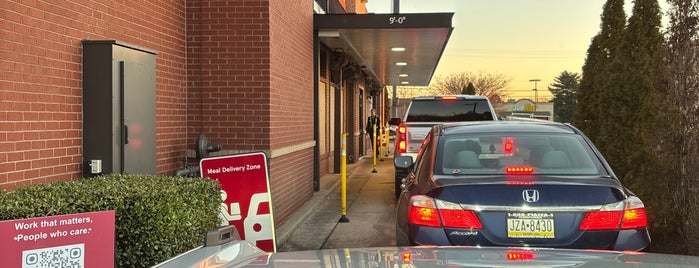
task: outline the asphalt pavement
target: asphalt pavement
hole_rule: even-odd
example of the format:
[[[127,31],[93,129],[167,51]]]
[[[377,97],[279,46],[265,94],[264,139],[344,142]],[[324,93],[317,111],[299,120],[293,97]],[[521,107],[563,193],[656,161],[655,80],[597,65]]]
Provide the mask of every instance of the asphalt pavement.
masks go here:
[[[320,190],[314,193],[313,197],[308,201],[282,224],[276,228],[277,251],[281,252],[324,249],[395,246],[395,209],[396,201],[394,197],[394,170],[392,156],[383,155],[380,160],[376,160],[376,166],[370,153],[366,153],[367,157],[363,157],[354,163],[347,165],[346,194],[346,211],[344,215],[348,222],[340,222],[343,215],[342,206],[341,174],[328,174],[320,178]]]

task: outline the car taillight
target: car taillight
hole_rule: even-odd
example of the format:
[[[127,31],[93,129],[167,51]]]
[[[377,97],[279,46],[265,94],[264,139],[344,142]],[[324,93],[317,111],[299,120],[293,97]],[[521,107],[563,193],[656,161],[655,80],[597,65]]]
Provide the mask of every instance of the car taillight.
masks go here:
[[[614,230],[618,229],[621,217],[622,211],[594,211],[590,212],[587,212],[579,227],[580,230]]]
[[[637,197],[630,197],[627,201],[623,216],[622,217],[621,229],[632,229],[645,227],[648,225],[647,220],[647,216],[646,211],[644,205],[641,200]]]
[[[462,209],[458,204],[434,199],[430,197],[422,195],[417,195],[410,198],[408,209],[408,219],[410,223],[423,226],[460,228],[471,229],[482,229],[482,225],[474,211]]]
[[[407,126],[404,124],[400,124],[397,129],[396,131],[397,133],[396,138],[397,136],[396,143],[396,152],[401,153],[406,153],[407,151],[407,138],[406,140],[407,134]]]
[[[636,197],[631,197],[626,200],[627,201],[603,207],[600,211],[595,211],[587,212],[579,227],[580,230],[606,230],[629,229],[641,228],[647,226],[647,218],[645,208],[640,199]]]

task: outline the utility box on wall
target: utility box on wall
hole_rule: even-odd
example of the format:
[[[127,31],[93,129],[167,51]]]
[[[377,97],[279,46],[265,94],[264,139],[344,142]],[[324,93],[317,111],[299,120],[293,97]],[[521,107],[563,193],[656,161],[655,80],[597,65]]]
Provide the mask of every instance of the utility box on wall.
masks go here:
[[[114,40],[84,40],[83,46],[83,177],[89,177],[108,173],[156,174],[156,56],[157,52]]]

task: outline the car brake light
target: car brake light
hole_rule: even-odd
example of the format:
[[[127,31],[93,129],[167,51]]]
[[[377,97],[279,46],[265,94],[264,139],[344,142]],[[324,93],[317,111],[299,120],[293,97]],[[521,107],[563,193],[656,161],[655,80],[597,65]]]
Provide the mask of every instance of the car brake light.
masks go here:
[[[408,210],[408,219],[410,223],[423,226],[461,228],[472,229],[482,229],[482,224],[473,210],[464,210],[457,204],[444,201],[435,200],[430,197],[422,195],[417,195],[410,198]]]
[[[455,100],[458,98],[455,96],[444,96],[440,98],[443,100]]]
[[[508,261],[530,261],[535,259],[535,253],[531,251],[521,250],[508,250],[506,256]]]
[[[534,172],[534,168],[530,166],[508,166],[505,168],[506,174],[510,175],[529,174],[533,174]]]
[[[404,262],[411,262],[412,260],[412,254],[408,251],[404,251],[402,254],[402,258]]]
[[[619,228],[619,225],[622,211],[592,211],[586,213],[579,227],[580,230],[614,230]]]
[[[623,209],[619,208],[619,206],[615,204],[612,208],[603,207],[600,211],[595,211],[587,212],[579,227],[580,230],[606,230],[629,229],[642,228],[647,226],[647,217],[645,207],[639,198],[635,197],[631,197],[620,204],[623,204]]]
[[[396,145],[396,151],[399,153],[406,153],[407,151],[407,138],[406,140],[407,134],[407,126],[404,124],[400,124],[397,129],[397,133],[396,138],[397,136]]]
[[[644,205],[641,200],[637,197],[634,196],[627,199],[626,206],[624,213],[622,218],[621,229],[633,229],[638,228],[647,227],[647,216],[646,211]]]
[[[504,148],[503,149],[505,154],[511,154],[513,153],[514,145],[512,137],[506,137],[505,139],[504,146],[503,144]]]
[[[532,185],[535,184],[531,181],[507,181],[506,184],[509,185]]]
[[[441,225],[437,211],[436,205],[434,203],[433,199],[426,196],[418,195],[410,198],[409,202],[408,211],[408,218],[409,222],[418,225],[440,227]]]
[[[646,213],[645,208],[635,209],[625,210],[622,218],[622,222],[621,229],[632,229],[639,228],[647,226],[647,217]]]

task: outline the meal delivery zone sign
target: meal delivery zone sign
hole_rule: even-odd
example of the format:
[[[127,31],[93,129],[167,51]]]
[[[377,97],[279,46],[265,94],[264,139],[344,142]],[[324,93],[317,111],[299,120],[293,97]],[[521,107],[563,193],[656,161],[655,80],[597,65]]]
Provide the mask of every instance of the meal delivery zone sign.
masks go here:
[[[263,152],[243,154],[200,159],[200,168],[202,177],[218,181],[221,186],[221,211],[222,225],[234,225],[240,234],[241,238],[254,244],[261,249],[270,252],[276,252],[275,232],[273,222],[267,162],[267,157]]]

